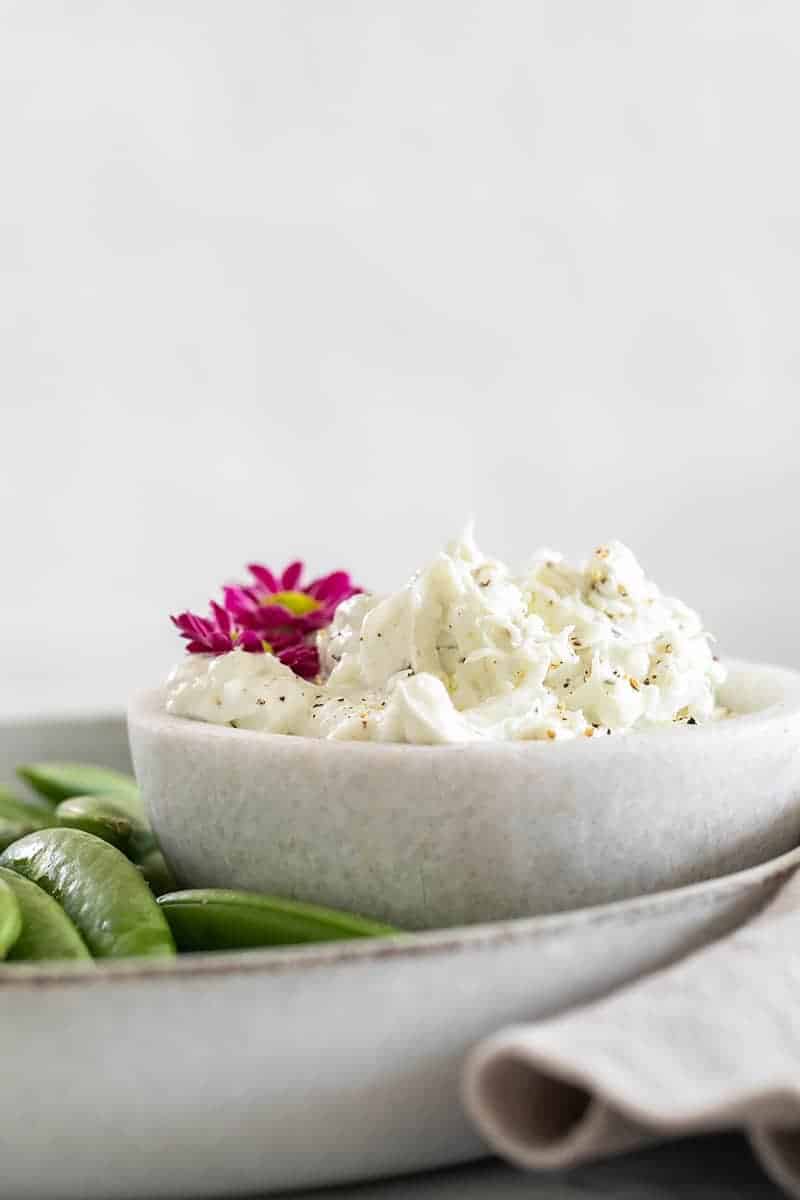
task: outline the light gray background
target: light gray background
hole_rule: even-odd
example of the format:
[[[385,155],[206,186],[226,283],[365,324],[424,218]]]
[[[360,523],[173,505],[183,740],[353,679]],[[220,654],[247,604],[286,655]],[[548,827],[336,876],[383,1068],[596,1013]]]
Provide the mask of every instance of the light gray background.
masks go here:
[[[2,583],[0,711],[118,706],[133,688],[155,681],[181,652],[165,615],[205,598],[252,557],[278,563],[300,553],[316,571],[346,565],[368,586],[397,584],[473,514],[487,549],[520,561],[542,542],[580,555],[612,535],[629,541],[656,580],[700,608],[725,652],[800,665],[798,534],[800,175],[796,141],[800,92],[800,12],[795,0],[602,0],[361,0],[58,2],[0,3],[0,303]]]

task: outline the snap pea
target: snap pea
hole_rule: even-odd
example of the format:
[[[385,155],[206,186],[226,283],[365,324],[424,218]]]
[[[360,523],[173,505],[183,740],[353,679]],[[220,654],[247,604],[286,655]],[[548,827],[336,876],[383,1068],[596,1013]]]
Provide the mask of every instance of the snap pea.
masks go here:
[[[20,838],[35,831],[55,824],[52,810],[30,805],[17,799],[5,790],[0,795],[0,851]]]
[[[195,889],[164,894],[157,901],[165,914],[179,950],[191,951],[237,949],[374,936],[384,936],[400,932],[394,928],[350,913],[249,892],[220,889]]]
[[[136,864],[154,895],[174,890],[177,884],[159,849],[156,838],[147,823],[133,814],[128,804],[121,802],[118,794],[76,797],[61,802],[56,808],[55,816],[59,825],[83,830],[103,839],[120,850]]]
[[[21,932],[7,955],[7,961],[58,960],[90,959],[89,951],[76,928],[56,901],[42,888],[14,871],[0,867],[0,884],[6,885],[16,898],[21,916]]]
[[[135,863],[140,864],[152,853],[160,850],[156,837],[148,824],[138,821],[131,817],[132,832],[127,854]]]
[[[46,762],[23,765],[17,768],[17,774],[29,784],[38,794],[55,803],[78,796],[115,794],[120,801],[142,811],[137,785],[133,777],[111,769],[88,764],[65,762]]]
[[[4,881],[0,879],[0,959],[4,958],[13,947],[19,936],[22,926],[22,919],[18,902],[16,896]]]
[[[23,801],[14,793],[4,787],[0,786],[0,811],[4,805],[10,805],[18,809],[22,808],[28,811],[33,811],[39,814],[46,814],[52,810],[52,804],[41,796],[35,795],[28,797]]]
[[[10,845],[29,834],[36,831],[37,827],[34,823],[11,820],[6,818],[0,817],[0,851],[4,850]]]
[[[0,790],[0,819],[29,824],[31,830],[42,828],[55,824],[52,808],[50,806],[46,808],[34,803],[29,803],[18,799],[10,793]]]
[[[90,793],[83,793],[82,795],[91,794],[103,799],[113,801],[114,805],[125,812],[135,827],[142,826],[149,828],[144,807],[138,788],[135,786],[131,788],[120,788],[119,790],[101,791]]]
[[[119,793],[108,795],[74,797],[57,805],[55,812],[57,823],[63,826],[82,829],[99,837],[120,849],[134,862],[141,867],[151,859],[148,869],[168,880],[166,864],[159,866],[154,856],[159,853],[158,842],[148,824]],[[175,886],[174,881],[162,887],[162,891],[173,890]]]
[[[94,957],[121,957],[134,956],[162,957],[174,955],[175,947],[168,925],[140,872],[120,851],[94,835],[78,829],[53,828],[33,833],[9,846],[0,856],[0,865],[16,871],[41,887],[59,903],[77,928]]]
[[[160,850],[156,849],[151,850],[141,858],[137,860],[137,866],[153,893],[157,897],[165,893],[176,891],[177,883]]]
[[[85,796],[72,798],[61,802],[55,809],[55,816],[60,826],[83,830],[98,837],[126,853],[133,833],[133,824],[123,807],[114,804],[113,800],[106,797]]]

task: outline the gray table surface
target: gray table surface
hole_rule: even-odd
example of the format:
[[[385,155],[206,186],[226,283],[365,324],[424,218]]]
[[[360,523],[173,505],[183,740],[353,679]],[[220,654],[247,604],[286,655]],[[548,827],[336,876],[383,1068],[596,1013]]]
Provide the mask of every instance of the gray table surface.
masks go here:
[[[704,1200],[777,1200],[783,1194],[764,1174],[743,1137],[734,1134],[682,1140],[569,1171],[545,1175],[518,1171],[492,1159],[470,1166],[380,1182],[285,1194],[285,1200],[375,1200],[516,1200],[525,1196],[533,1200]]]

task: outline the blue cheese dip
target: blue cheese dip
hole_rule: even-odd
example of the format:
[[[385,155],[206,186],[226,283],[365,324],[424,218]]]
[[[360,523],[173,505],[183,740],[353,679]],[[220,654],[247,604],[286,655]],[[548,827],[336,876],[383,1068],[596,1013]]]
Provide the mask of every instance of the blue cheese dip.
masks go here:
[[[666,596],[648,579],[630,549],[615,540],[597,548],[583,567],[572,567],[553,551],[539,551],[527,572],[513,576],[507,566],[482,554],[469,530],[398,591],[387,595],[360,594],[339,606],[332,625],[318,634],[322,668],[318,682],[303,681],[273,656],[236,650],[218,656],[188,655],[166,682],[168,713],[244,729],[331,739],[429,744],[512,740],[558,740],[616,734],[677,723],[700,724],[724,715],[716,696],[726,672],[715,657],[699,616],[683,602]]]

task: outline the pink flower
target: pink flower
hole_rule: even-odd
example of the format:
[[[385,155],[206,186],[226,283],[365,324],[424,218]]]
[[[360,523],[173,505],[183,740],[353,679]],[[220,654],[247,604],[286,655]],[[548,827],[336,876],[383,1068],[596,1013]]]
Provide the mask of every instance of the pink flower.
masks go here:
[[[255,652],[263,652],[266,648],[256,635],[248,631],[239,631],[224,608],[211,600],[211,617],[205,618],[187,611],[170,618],[180,633],[187,641],[186,651],[193,653],[223,654],[238,647]]]
[[[347,572],[337,571],[313,581],[306,587],[300,586],[304,564],[295,561],[286,568],[279,579],[267,568],[259,564],[250,564],[248,568],[255,581],[252,585],[228,587],[224,589],[224,603],[227,610],[242,627],[262,634],[271,642],[276,638],[305,636],[330,624],[338,605],[361,590],[353,585]]]
[[[273,653],[299,676],[310,680],[319,673],[319,658],[315,642],[316,631],[329,625],[339,603],[362,590],[353,585],[347,572],[337,571],[313,581],[306,587],[300,587],[303,569],[302,562],[292,562],[278,578],[266,567],[256,564],[248,566],[255,583],[247,586],[228,586],[223,589],[224,605],[211,601],[211,616],[203,617],[187,611],[170,618],[187,643],[186,650],[191,653],[222,654],[238,648],[253,653]]]

